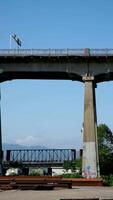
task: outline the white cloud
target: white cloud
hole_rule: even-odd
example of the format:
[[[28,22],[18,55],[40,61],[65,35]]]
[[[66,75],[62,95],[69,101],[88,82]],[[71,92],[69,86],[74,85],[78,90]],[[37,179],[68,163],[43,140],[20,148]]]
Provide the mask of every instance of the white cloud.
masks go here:
[[[29,136],[18,138],[17,137],[14,141],[14,143],[21,145],[40,145],[41,140],[40,142],[40,140],[41,138],[37,136],[33,136],[29,135]]]
[[[44,146],[48,148],[77,148],[77,147],[79,148],[80,147],[81,149],[82,145],[82,144],[80,140],[78,139],[80,138],[74,139],[76,138],[60,138],[48,137],[46,134],[44,137],[42,133],[42,136],[33,136],[29,135],[29,136],[22,138],[23,137],[16,139],[14,139],[16,140],[12,142],[20,145],[27,145],[25,146],[35,145]]]

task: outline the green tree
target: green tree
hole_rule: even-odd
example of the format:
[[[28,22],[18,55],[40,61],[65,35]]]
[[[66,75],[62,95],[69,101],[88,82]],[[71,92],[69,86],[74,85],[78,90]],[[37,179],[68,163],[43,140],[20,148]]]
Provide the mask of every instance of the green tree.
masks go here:
[[[72,168],[72,162],[70,161],[64,161],[63,168],[67,171]]]
[[[65,168],[67,172],[69,169],[71,169],[72,173],[76,173],[76,170],[79,170],[79,174],[81,174],[82,166],[82,162],[81,158],[79,159],[74,160],[76,161],[65,161],[63,166],[64,170]]]
[[[98,143],[99,156],[100,170],[100,174],[102,175],[106,175],[113,174],[113,134],[112,132],[106,124],[101,124],[97,127]]]

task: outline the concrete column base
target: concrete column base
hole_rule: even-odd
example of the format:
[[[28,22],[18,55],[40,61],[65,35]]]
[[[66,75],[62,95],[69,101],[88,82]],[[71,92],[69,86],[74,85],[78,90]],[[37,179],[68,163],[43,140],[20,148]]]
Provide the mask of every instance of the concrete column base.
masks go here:
[[[83,147],[83,167],[82,176],[88,178],[95,178],[97,177],[97,173],[96,158],[96,151],[95,142],[84,142]]]

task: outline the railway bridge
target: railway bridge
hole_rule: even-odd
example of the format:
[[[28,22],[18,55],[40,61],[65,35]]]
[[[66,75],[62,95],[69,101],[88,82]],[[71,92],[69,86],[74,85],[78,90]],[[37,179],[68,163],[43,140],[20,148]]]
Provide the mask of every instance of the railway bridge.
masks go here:
[[[95,177],[99,176],[99,161],[98,156],[97,133],[97,125],[96,108],[95,91],[96,85],[100,82],[113,80],[113,49],[91,49],[85,48],[87,49],[21,49],[13,50],[15,49],[7,50],[0,50],[0,82],[16,79],[47,79],[66,80],[79,81],[83,82],[84,86],[84,116],[83,139],[83,151],[82,172],[84,177]],[[1,126],[0,129],[0,174],[2,174],[2,153]]]
[[[16,149],[14,150],[8,150],[4,151],[3,162],[3,164],[4,168],[8,168],[11,166],[15,165],[15,164],[29,167],[39,166],[40,167],[46,167],[59,166],[63,166],[64,162],[67,161],[71,162],[75,161],[77,157],[76,154],[76,149]],[[78,151],[78,156],[80,156],[80,154],[82,151],[81,149],[79,153]]]

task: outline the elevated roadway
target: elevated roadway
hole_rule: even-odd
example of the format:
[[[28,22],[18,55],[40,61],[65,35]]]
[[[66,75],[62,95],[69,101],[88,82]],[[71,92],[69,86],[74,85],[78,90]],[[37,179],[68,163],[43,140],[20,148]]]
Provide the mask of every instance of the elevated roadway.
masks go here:
[[[1,49],[0,52],[0,82],[15,79],[54,79],[82,81],[83,83],[83,77],[87,74],[93,76],[96,83],[104,81],[113,80],[113,49],[22,49],[16,50],[18,49],[13,49],[9,50]]]

